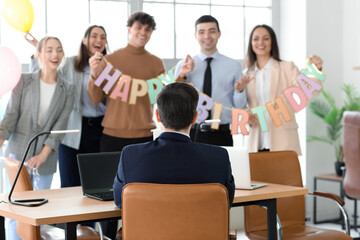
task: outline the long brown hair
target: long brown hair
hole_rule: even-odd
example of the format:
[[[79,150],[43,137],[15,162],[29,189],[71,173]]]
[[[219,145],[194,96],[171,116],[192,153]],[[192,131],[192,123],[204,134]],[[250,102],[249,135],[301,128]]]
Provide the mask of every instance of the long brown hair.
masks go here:
[[[249,38],[247,55],[246,60],[247,68],[249,69],[253,68],[257,59],[255,52],[253,51],[252,44],[252,39],[254,31],[258,28],[265,28],[268,32],[271,38],[271,49],[270,53],[271,57],[278,61],[281,61],[280,57],[279,50],[275,33],[273,29],[269,26],[264,24],[260,25],[258,25],[254,27],[251,33]]]
[[[75,70],[79,72],[84,72],[84,69],[87,64],[90,57],[89,50],[83,42],[82,40],[81,43],[78,54],[75,64]],[[89,27],[88,28],[84,35],[85,40],[86,38],[87,43],[89,43],[89,38],[93,29],[96,28],[101,28],[105,33],[106,36],[106,32],[103,26],[93,25]],[[106,43],[105,47],[102,53],[104,55],[108,54],[107,53],[108,44]]]

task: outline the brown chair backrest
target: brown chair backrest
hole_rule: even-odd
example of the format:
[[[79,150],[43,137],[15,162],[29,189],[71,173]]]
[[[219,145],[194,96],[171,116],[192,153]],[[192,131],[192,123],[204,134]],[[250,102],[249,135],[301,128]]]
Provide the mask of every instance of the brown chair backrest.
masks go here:
[[[250,160],[251,178],[254,182],[255,181],[303,187],[300,167],[297,154],[293,151],[280,151],[276,152],[269,152],[249,153]],[[304,196],[297,196],[295,197],[277,198],[277,210],[282,226],[284,227],[295,224],[305,224],[305,201]],[[244,215],[245,219],[244,224],[246,233],[250,233],[256,231],[266,231],[267,225],[266,209],[256,206],[246,206],[244,210]]]
[[[123,240],[139,240],[137,239],[158,240],[167,239],[178,240],[182,239],[193,240],[203,239],[212,240],[227,240],[229,237],[229,203],[227,190],[223,185],[215,183],[205,184],[188,184],[184,185],[168,184],[134,183],[130,183],[123,188],[122,197],[122,222]]]
[[[346,167],[345,175],[343,185],[345,194],[351,198],[360,199],[360,137],[360,111],[345,111],[343,117],[343,151],[345,159]]]
[[[17,231],[20,237],[25,240],[36,239],[40,239],[40,227],[38,226],[34,226],[20,222],[17,222]],[[31,191],[33,190],[33,188],[31,180],[29,175],[25,167],[23,166],[21,170],[20,174],[15,187],[14,192]],[[9,180],[10,184],[12,185],[15,179],[17,173],[20,166],[20,162],[16,160],[9,158],[8,157],[5,161],[5,166]]]

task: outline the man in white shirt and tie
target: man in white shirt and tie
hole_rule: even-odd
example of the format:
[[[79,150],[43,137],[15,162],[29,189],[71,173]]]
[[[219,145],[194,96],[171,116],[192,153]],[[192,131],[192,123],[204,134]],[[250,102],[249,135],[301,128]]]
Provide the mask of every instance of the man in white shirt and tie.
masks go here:
[[[202,124],[196,135],[196,141],[221,146],[233,146],[233,141],[230,130],[231,116],[231,108],[244,108],[247,102],[247,98],[244,83],[251,80],[247,77],[242,78],[242,69],[239,63],[235,60],[220,54],[217,48],[217,43],[221,33],[218,22],[215,18],[209,15],[203,15],[195,22],[195,37],[198,41],[201,49],[200,53],[191,58],[188,54],[185,59],[180,61],[177,65],[175,70],[176,82],[185,82],[193,84],[198,91],[202,92],[211,97],[214,102],[223,104],[220,126],[218,130],[211,129],[209,124]],[[196,124],[192,127],[190,135],[194,142],[196,129],[199,126]]]

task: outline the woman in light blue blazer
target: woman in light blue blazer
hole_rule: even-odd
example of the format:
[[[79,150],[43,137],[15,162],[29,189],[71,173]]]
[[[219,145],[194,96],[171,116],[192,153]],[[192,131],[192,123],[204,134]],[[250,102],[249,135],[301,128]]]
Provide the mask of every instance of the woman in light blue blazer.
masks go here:
[[[107,36],[105,30],[102,26],[93,25],[87,29],[81,42],[78,55],[66,58],[64,66],[60,69],[60,73],[66,81],[75,85],[75,99],[69,119],[67,129],[79,129],[81,133],[70,134],[66,134],[59,147],[59,164],[61,183],[61,187],[81,186],[76,155],[82,153],[86,153],[99,152],[99,142],[103,129],[101,125],[102,120],[105,113],[105,103],[100,103],[96,105],[92,104],[89,99],[87,93],[87,86],[90,70],[88,62],[89,58],[99,51],[104,56],[107,52]],[[36,45],[37,39],[29,40],[26,38],[32,45]],[[36,64],[32,65],[37,68]]]

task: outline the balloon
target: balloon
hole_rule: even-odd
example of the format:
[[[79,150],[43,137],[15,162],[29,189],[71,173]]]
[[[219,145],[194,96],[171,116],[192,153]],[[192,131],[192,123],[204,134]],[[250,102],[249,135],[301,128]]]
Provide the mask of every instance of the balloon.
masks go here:
[[[30,31],[32,27],[34,19],[34,11],[31,3],[27,0],[6,0],[5,6],[3,9],[2,13],[5,19],[9,25],[18,30],[26,33]]]
[[[18,59],[11,49],[4,47],[0,46],[0,97],[4,95],[6,93],[11,90],[16,86],[20,79],[21,73],[21,65]]]

